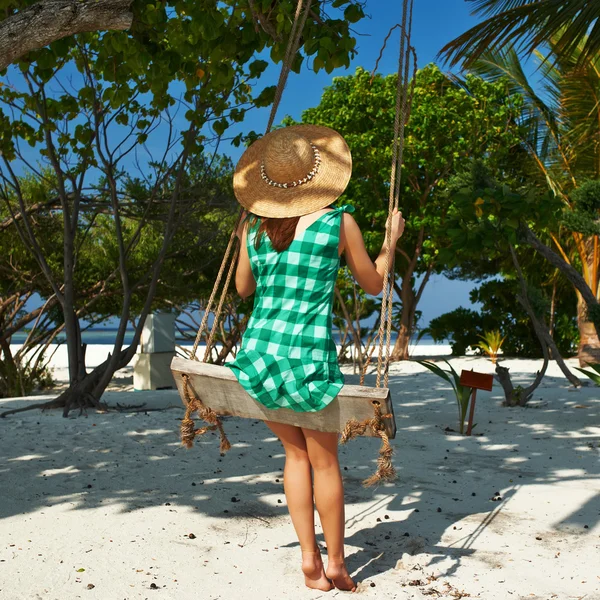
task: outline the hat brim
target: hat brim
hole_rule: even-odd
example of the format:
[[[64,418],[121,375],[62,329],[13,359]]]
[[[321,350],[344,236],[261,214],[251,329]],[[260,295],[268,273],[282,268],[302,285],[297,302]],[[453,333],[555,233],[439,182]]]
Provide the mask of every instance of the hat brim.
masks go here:
[[[321,162],[317,175],[305,184],[292,188],[279,188],[268,184],[261,177],[261,163],[265,154],[265,149],[271,137],[279,134],[283,130],[275,130],[256,141],[244,152],[237,165],[233,178],[234,193],[239,203],[247,210],[257,216],[279,218],[302,216],[323,208],[333,203],[346,189],[352,173],[352,160],[350,150],[344,138],[331,128],[313,125],[293,125],[294,131],[306,138],[318,148],[321,156]]]

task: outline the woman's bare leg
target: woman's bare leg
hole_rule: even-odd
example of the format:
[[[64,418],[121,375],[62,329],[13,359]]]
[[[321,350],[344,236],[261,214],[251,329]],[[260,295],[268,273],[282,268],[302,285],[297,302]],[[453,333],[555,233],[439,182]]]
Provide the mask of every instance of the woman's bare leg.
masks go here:
[[[327,576],[338,589],[355,591],[356,586],[346,570],[344,555],[344,531],[345,525],[344,502],[344,492],[338,457],[338,434],[321,432],[302,428],[306,443],[307,451],[314,475],[314,495],[324,534],[328,552],[328,564],[326,572]]]
[[[305,577],[305,583],[308,587],[325,591],[332,589],[332,585],[325,574],[315,536],[313,496],[311,470],[305,439],[301,429],[294,426],[265,421],[267,425],[283,444],[286,456],[284,471],[284,489],[290,515],[299,540],[302,553],[302,567]]]

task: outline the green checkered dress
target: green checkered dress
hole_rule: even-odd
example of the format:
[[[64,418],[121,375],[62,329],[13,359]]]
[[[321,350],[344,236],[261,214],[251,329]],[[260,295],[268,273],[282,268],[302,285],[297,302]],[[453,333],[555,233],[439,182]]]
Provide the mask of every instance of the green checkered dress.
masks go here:
[[[339,238],[342,213],[355,210],[350,206],[341,206],[321,216],[293,240],[289,248],[280,253],[274,250],[266,233],[262,238],[259,248],[254,248],[258,224],[248,231],[247,245],[252,271],[257,283],[253,312],[243,337],[241,347],[234,361],[228,364],[245,390],[255,399],[269,409],[288,408],[300,412],[314,412],[325,408],[338,394],[345,381],[338,365],[336,347],[331,334],[333,293],[339,267]]]

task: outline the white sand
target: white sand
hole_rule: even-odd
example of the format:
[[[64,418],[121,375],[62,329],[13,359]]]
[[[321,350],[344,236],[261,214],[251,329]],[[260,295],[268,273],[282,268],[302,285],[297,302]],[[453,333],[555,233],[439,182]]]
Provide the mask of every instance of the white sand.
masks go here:
[[[91,414],[64,419],[59,412],[26,412],[0,420],[0,598],[66,600],[81,598],[108,600],[154,598],[165,600],[322,598],[340,596],[342,592],[316,593],[304,589],[299,571],[299,550],[286,509],[281,477],[283,457],[280,445],[261,422],[227,419],[225,426],[234,448],[221,459],[216,437],[209,433],[189,452],[179,445],[177,428],[182,411],[175,391],[108,393],[109,404],[146,402],[149,407],[176,406],[164,412]],[[478,396],[475,436],[468,438],[444,430],[456,426],[456,407],[448,385],[412,362],[393,366],[391,381],[398,427],[395,462],[399,475],[397,482],[374,489],[361,488],[361,480],[373,471],[378,442],[361,438],[340,449],[347,500],[347,560],[364,596],[375,598],[458,598],[460,592],[487,600],[514,599],[600,599],[600,389],[589,386],[574,392],[553,365],[529,408],[502,408],[500,387]],[[527,384],[539,361],[506,361],[521,383]],[[492,365],[481,358],[452,359],[452,365],[491,372]],[[32,399],[0,400],[0,408],[26,406]],[[491,501],[497,491],[503,499]]]

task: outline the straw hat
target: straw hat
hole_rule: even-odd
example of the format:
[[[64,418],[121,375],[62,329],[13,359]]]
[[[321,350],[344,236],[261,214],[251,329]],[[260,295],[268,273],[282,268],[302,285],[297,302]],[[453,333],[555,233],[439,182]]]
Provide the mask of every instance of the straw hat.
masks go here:
[[[236,168],[233,182],[236,198],[245,209],[258,216],[279,218],[301,216],[329,206],[344,192],[351,176],[352,162],[350,151],[343,137],[334,130],[324,126],[306,125],[296,125],[273,131],[253,143],[242,156]]]

